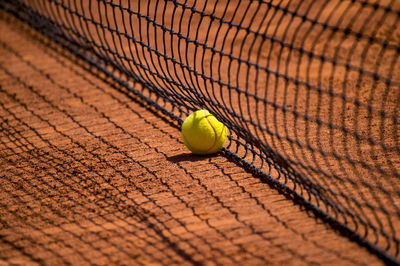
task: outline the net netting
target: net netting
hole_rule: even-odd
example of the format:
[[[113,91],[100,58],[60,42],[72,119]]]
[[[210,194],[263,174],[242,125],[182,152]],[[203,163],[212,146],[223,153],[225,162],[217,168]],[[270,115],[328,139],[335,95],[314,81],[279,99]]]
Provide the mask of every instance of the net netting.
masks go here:
[[[2,0],[0,7],[12,13],[86,60],[160,110],[181,122],[192,110],[206,108],[230,129],[229,142],[224,152],[287,195],[314,212],[334,227],[387,260],[395,263],[399,255],[400,205],[400,139],[399,117],[400,97],[400,1],[377,1],[301,0],[277,1],[235,1],[179,0],[175,1],[83,0],[22,0],[6,1]],[[140,87],[132,85],[140,82]]]

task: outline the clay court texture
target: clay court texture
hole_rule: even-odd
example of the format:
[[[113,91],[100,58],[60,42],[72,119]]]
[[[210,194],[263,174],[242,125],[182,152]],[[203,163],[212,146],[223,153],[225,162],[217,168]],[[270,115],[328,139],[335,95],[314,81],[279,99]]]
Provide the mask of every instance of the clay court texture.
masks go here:
[[[399,165],[400,161],[399,121],[400,109],[400,49],[399,2],[382,1],[378,4],[353,1],[309,1],[288,1],[249,5],[204,2],[166,1],[143,2],[121,1],[14,1],[31,7],[31,13],[0,1],[0,55],[0,265],[360,265],[377,265],[399,263],[400,197]],[[180,132],[181,121],[196,108],[208,109],[229,127],[229,138],[223,150],[213,155],[195,156],[184,146]],[[53,31],[39,20],[60,22]],[[36,12],[44,17],[29,18]]]

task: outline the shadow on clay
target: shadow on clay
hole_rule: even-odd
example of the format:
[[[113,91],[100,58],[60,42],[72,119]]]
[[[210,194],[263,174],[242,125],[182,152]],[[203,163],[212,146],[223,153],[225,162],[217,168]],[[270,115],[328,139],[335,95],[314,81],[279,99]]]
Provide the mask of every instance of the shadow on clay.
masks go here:
[[[219,151],[218,153],[207,155],[196,155],[192,153],[184,153],[168,157],[167,156],[167,160],[171,162],[176,163],[184,161],[189,161],[194,162],[204,160],[210,158],[217,157],[220,153]]]

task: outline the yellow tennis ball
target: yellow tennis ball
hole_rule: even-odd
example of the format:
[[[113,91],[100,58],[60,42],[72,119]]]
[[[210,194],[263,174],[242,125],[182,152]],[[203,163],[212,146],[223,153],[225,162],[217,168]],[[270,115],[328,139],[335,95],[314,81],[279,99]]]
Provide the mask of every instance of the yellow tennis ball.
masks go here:
[[[227,129],[225,125],[217,120],[215,117],[206,110],[198,110],[187,117],[182,125],[181,133],[184,143],[189,150],[196,154],[202,155],[215,153],[219,151],[223,146],[226,140],[227,136]]]

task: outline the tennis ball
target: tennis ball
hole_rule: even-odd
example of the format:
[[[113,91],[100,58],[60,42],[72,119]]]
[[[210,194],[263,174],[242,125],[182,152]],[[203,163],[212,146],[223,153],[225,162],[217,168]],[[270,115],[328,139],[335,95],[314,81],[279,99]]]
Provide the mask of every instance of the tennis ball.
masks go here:
[[[219,151],[223,146],[226,140],[227,136],[227,129],[225,125],[217,120],[215,117],[206,110],[198,110],[187,117],[182,125],[181,132],[182,137],[183,141],[187,148],[195,154],[202,155],[215,153]]]

